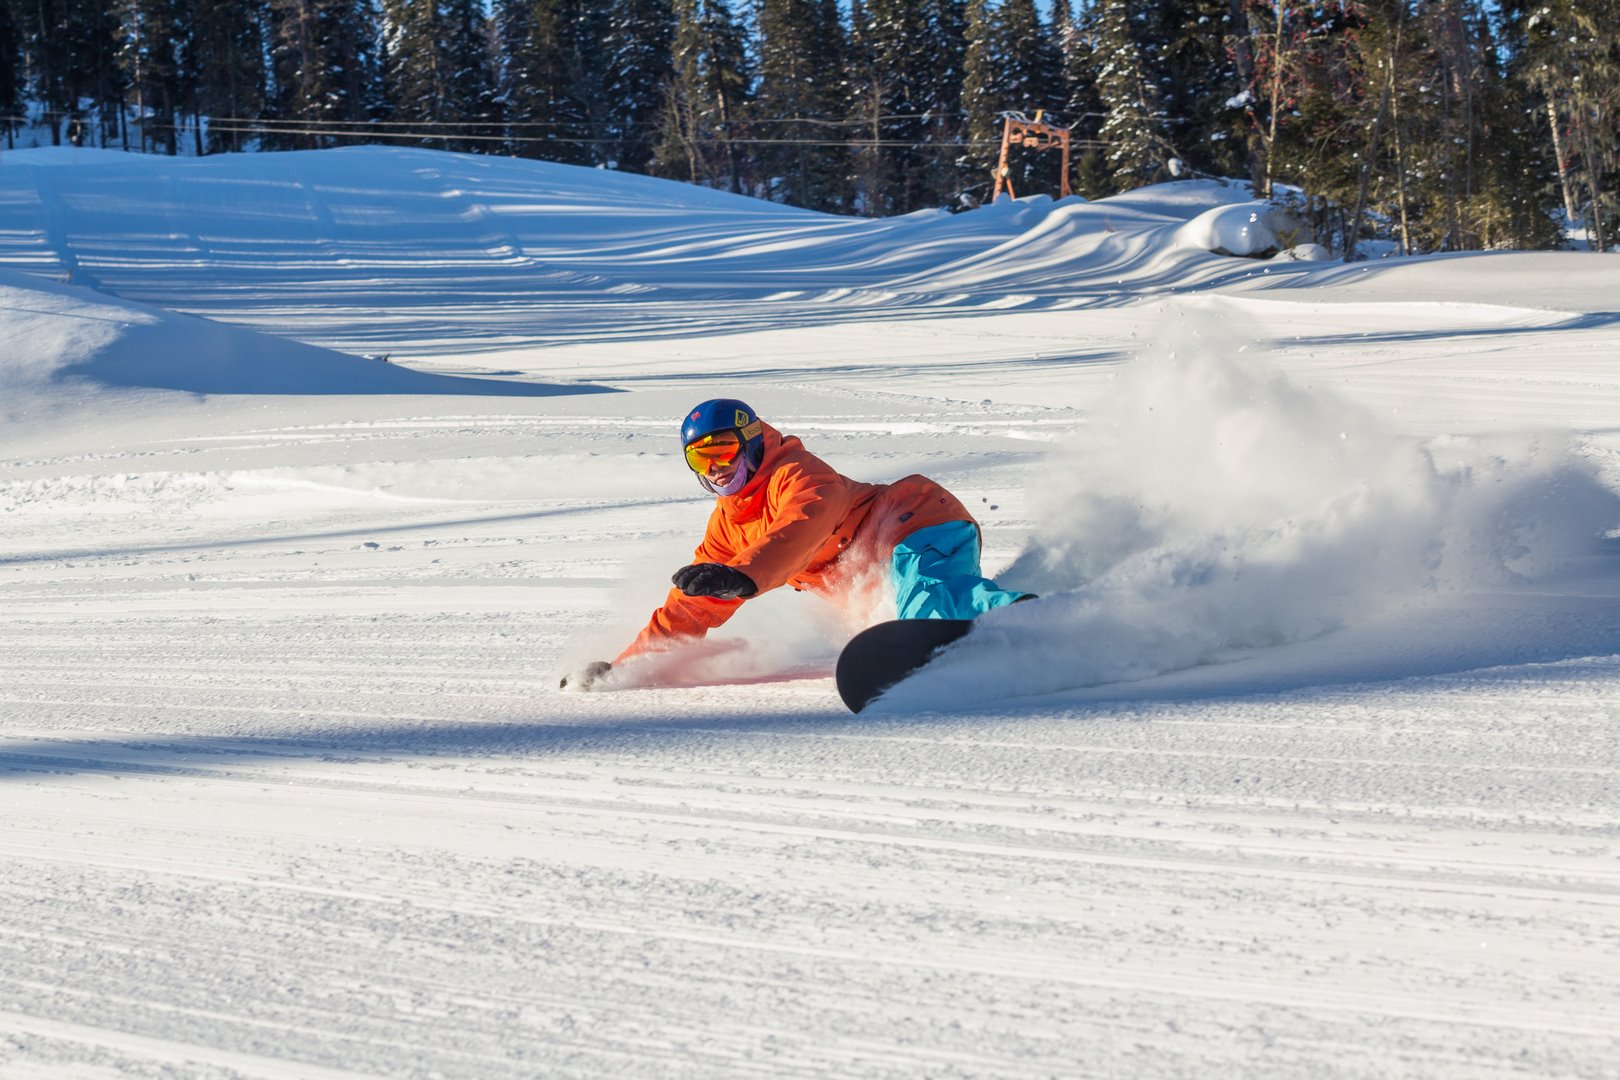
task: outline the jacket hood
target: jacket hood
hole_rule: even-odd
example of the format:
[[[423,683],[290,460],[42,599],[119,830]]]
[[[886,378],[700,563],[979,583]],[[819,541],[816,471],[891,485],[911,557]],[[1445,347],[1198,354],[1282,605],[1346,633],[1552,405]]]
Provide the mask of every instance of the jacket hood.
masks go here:
[[[757,517],[761,510],[764,494],[770,475],[785,460],[802,452],[802,442],[797,436],[786,436],[769,424],[762,421],[765,452],[760,465],[743,488],[732,496],[717,496],[717,509],[730,521],[744,521]]]

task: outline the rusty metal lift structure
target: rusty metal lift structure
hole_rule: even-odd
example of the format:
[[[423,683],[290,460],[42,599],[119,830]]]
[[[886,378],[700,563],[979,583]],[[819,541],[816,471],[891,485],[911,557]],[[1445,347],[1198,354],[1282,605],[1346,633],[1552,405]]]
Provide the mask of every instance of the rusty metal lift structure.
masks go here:
[[[1003,114],[1004,124],[999,158],[991,201],[999,197],[1004,185],[1010,197],[1017,197],[1012,184],[1008,165],[1010,148],[1016,145],[1034,151],[1061,150],[1061,167],[1058,199],[1065,198],[1072,194],[1070,183],[1070,129],[1044,121],[1044,109],[1037,111],[1033,121],[1021,113],[1009,112]]]

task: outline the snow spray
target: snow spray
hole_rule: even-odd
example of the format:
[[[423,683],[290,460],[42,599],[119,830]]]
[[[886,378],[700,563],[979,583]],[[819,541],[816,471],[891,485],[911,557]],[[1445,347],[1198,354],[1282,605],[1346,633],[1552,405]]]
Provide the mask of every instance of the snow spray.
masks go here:
[[[777,678],[831,674],[841,644],[866,624],[849,621],[866,616],[783,587],[747,601],[721,629],[702,639],[685,641],[669,649],[634,657],[616,670],[614,688],[699,686]],[[669,590],[669,573],[680,565],[679,555],[672,557],[666,543],[642,550],[626,565],[626,583],[620,586],[615,606],[622,628],[614,652],[628,644]],[[598,642],[606,649],[609,638],[599,636]]]
[[[1043,594],[1043,602],[990,612],[944,662],[895,688],[885,700],[888,707],[919,708],[1134,680],[1312,638],[1405,605],[1551,572],[1569,556],[1592,550],[1600,533],[1620,517],[1616,499],[1570,455],[1565,437],[1525,437],[1512,446],[1486,446],[1466,440],[1421,441],[1395,434],[1367,410],[1324,388],[1289,380],[1263,357],[1255,335],[1217,301],[1192,301],[1168,307],[1159,339],[1123,367],[1083,431],[1051,457],[1029,496],[1037,523],[1027,548],[999,580]]]

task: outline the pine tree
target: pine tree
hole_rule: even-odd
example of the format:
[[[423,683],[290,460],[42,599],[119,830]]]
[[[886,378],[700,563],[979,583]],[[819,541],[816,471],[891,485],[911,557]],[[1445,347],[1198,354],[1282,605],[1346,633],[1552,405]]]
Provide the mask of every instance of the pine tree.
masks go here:
[[[1550,155],[1542,153],[1541,126],[1530,123],[1521,89],[1509,76],[1504,58],[1505,46],[1482,11],[1476,10],[1475,21],[1481,69],[1477,145],[1479,162],[1475,190],[1463,207],[1464,243],[1485,249],[1553,247],[1560,232],[1557,223],[1556,167]],[[1620,80],[1616,80],[1614,101],[1620,105]]]
[[[23,120],[24,71],[21,32],[18,20],[14,16],[12,3],[8,0],[0,0],[0,123],[4,127],[8,149],[15,145],[15,131]]]
[[[1605,250],[1620,238],[1620,202],[1613,178],[1620,174],[1620,31],[1620,3],[1615,0],[1545,0],[1527,15],[1517,13],[1522,29],[1521,75],[1541,99],[1540,105],[1555,152],[1569,213],[1583,217],[1594,249]]]
[[[1393,99],[1394,133],[1403,163],[1403,241],[1413,250],[1464,250],[1545,243],[1552,229],[1549,213],[1557,203],[1552,159],[1539,160],[1534,131],[1526,121],[1525,101],[1513,91],[1500,59],[1504,49],[1484,11],[1471,0],[1428,0],[1406,19],[1419,46],[1402,57],[1402,78]]]
[[[723,186],[736,193],[744,192],[745,157],[736,139],[740,137],[742,119],[749,106],[747,91],[753,79],[747,53],[746,33],[731,12],[725,0],[676,0],[676,29],[672,50],[672,76],[666,87],[652,166],[656,174],[714,186]]]
[[[576,6],[575,17],[574,50],[570,64],[574,74],[575,92],[589,127],[589,136],[584,145],[587,163],[600,167],[611,167],[617,143],[610,129],[618,113],[620,103],[610,99],[607,87],[612,30],[610,4],[599,0],[585,0]]]
[[[1406,138],[1416,130],[1399,124],[1418,42],[1404,0],[1365,0],[1352,9],[1354,33],[1335,36],[1327,47],[1320,47],[1302,56],[1310,86],[1305,94],[1312,117],[1344,118],[1331,126],[1339,138],[1310,140],[1325,150],[1336,145],[1338,154],[1323,153],[1329,175],[1339,178],[1311,186],[1349,211],[1340,226],[1346,262],[1357,258],[1368,208],[1388,202],[1391,176],[1403,243],[1411,241],[1406,211],[1415,192],[1407,180],[1412,149]],[[1309,133],[1313,129],[1299,124],[1298,129]]]
[[[174,0],[117,0],[113,8],[120,22],[119,65],[130,87],[139,128],[141,149],[160,146],[171,156],[178,151],[177,124],[181,91],[179,55],[183,26]]]
[[[1032,119],[1043,111],[1057,114],[1067,101],[1059,64],[1058,40],[1042,24],[1032,0],[1004,0],[996,14],[996,32],[1001,38],[1001,70],[997,84],[1003,109],[1018,112]],[[1014,152],[1008,157],[1009,176],[1016,191],[1026,193],[1055,193],[1059,188],[1056,175],[1061,163],[1055,153]]]
[[[1259,159],[1255,164],[1257,197],[1270,197],[1285,145],[1295,133],[1290,130],[1292,117],[1305,115],[1298,98],[1311,91],[1313,78],[1319,91],[1324,74],[1331,78],[1333,59],[1347,45],[1344,27],[1332,27],[1330,9],[1318,9],[1305,0],[1244,0],[1241,9],[1243,14],[1244,54],[1250,58],[1248,80],[1239,97],[1258,148]],[[1305,140],[1324,129],[1302,123],[1298,126]],[[1346,0],[1345,9],[1354,13],[1354,0]]]
[[[966,145],[958,163],[964,174],[965,192],[976,198],[988,198],[994,184],[993,171],[997,162],[1004,107],[999,90],[1000,48],[1001,40],[990,0],[968,0],[965,12],[965,40],[961,108],[965,115]]]
[[[16,16],[27,67],[27,87],[43,106],[45,119],[50,128],[53,146],[65,141],[81,144],[91,141],[97,117],[103,146],[121,137],[125,85],[117,57],[120,46],[119,21],[113,8],[97,0],[33,0],[16,8]]]
[[[901,213],[932,204],[936,196],[927,177],[938,155],[929,152],[928,65],[932,57],[916,45],[928,38],[927,12],[920,0],[870,0],[852,7],[851,84],[857,106],[851,112],[859,171],[864,181],[863,210],[878,215]]]
[[[748,187],[743,175],[755,165],[750,154],[747,161],[736,140],[743,134],[747,117],[753,106],[753,88],[758,73],[750,51],[748,32],[724,0],[701,0],[701,23],[706,60],[703,69],[705,112],[699,117],[718,137],[725,161],[731,192],[741,193]]]
[[[1238,92],[1224,101],[1224,108],[1232,114],[1222,126],[1231,130],[1234,138],[1241,139],[1246,174],[1249,179],[1251,192],[1258,196],[1266,190],[1263,143],[1252,113],[1247,107],[1252,98],[1257,81],[1255,71],[1255,53],[1259,27],[1246,0],[1227,0],[1227,10],[1221,18]]]
[[[1084,54],[1084,45],[1079,25],[1074,15],[1070,0],[1053,0],[1051,8],[1051,36],[1054,52],[1054,71],[1058,104],[1053,111],[1064,123],[1073,123],[1077,118],[1071,104],[1084,77],[1081,58]]]
[[[211,152],[243,150],[247,130],[265,107],[266,89],[263,28],[269,13],[264,0],[242,0],[224,5],[206,0],[190,0],[196,93],[193,111],[211,119],[205,151]]]
[[[851,136],[852,179],[856,212],[870,216],[883,216],[891,185],[885,173],[888,161],[887,148],[882,145],[884,88],[880,82],[867,8],[863,0],[851,0],[845,79],[849,89]]]
[[[372,116],[376,103],[380,45],[374,29],[381,19],[371,0],[270,0],[270,51],[272,82],[269,111],[273,129],[263,139],[267,148],[312,148],[336,145],[348,139],[330,130],[350,132]]]
[[[922,0],[924,35],[916,51],[924,57],[918,103],[928,115],[923,144],[927,149],[928,170],[922,205],[963,205],[963,184],[972,182],[961,166],[962,144],[967,136],[967,122],[963,107],[967,33],[967,0]]]
[[[755,129],[772,143],[761,148],[768,197],[819,210],[841,210],[848,205],[847,177],[849,160],[842,124],[847,113],[846,88],[840,76],[844,68],[844,35],[836,0],[761,0],[758,13],[759,78],[756,99],[759,116]]]
[[[1043,110],[1053,113],[1055,121],[1068,101],[1060,66],[1058,39],[1043,26],[1032,0],[1004,0],[998,7],[987,0],[972,0],[968,6],[962,106],[968,120],[968,150],[961,163],[980,177],[989,174],[985,195],[993,188],[1004,125],[1002,113],[1020,113],[1032,119]],[[1056,160],[1047,155],[1013,152],[1008,159],[1008,178],[1015,193],[1057,190],[1055,172]]]
[[[422,134],[421,143],[459,150],[482,149],[478,136],[488,135],[494,109],[491,59],[486,52],[488,39],[479,0],[384,0],[388,55],[386,82],[391,120],[406,130],[414,125]]]
[[[1231,0],[1162,0],[1148,8],[1147,31],[1158,47],[1143,54],[1150,78],[1159,89],[1171,140],[1191,170],[1224,177],[1248,175],[1249,167],[1247,148],[1248,125],[1242,110],[1227,105],[1249,85],[1249,77],[1239,77],[1237,57],[1245,51],[1252,56],[1252,45],[1246,41],[1241,51],[1234,37]]]
[[[1102,0],[1098,13],[1096,48],[1093,57],[1097,92],[1106,115],[1100,129],[1107,165],[1114,190],[1123,191],[1158,180],[1165,174],[1167,160],[1173,156],[1157,87],[1150,79],[1136,36],[1134,11],[1131,0]]]
[[[664,91],[673,74],[671,54],[675,29],[675,12],[669,0],[616,0],[612,6],[608,39],[608,59],[604,97],[609,107],[607,128],[613,141],[611,163],[614,167],[636,172],[647,172],[652,163],[659,115],[663,107]]]
[[[581,18],[579,0],[499,0],[496,9],[497,35],[500,45],[499,97],[508,124],[514,151],[523,156],[580,164],[592,161],[594,133],[590,121],[588,80],[582,66],[584,54],[580,40]]]
[[[501,129],[495,82],[496,61],[493,48],[494,34],[483,0],[445,0],[447,32],[443,50],[448,71],[446,114],[452,122],[466,125],[463,149],[487,153],[497,147]]]
[[[1333,249],[1354,232],[1355,206],[1377,204],[1384,194],[1385,171],[1378,156],[1392,146],[1394,103],[1385,100],[1386,69],[1380,66],[1387,34],[1369,14],[1373,3],[1387,4],[1392,11],[1403,10],[1406,0],[1343,0],[1335,9],[1311,9],[1309,14],[1291,6],[1281,39],[1276,33],[1276,12],[1270,8],[1272,23],[1255,16],[1253,24],[1269,26],[1272,33],[1252,36],[1253,80],[1243,95],[1256,150],[1256,195],[1290,202],[1309,221],[1314,241]],[[1303,201],[1279,187],[1286,182],[1306,193]]]
[[[1058,41],[1043,24],[1032,0],[1004,0],[996,11],[997,32],[1002,39],[1003,66],[1000,87],[1006,107],[1033,117],[1037,110],[1055,111],[1064,101],[1058,52]]]
[[[1088,7],[1082,18],[1071,15],[1067,0],[1055,0],[1053,7],[1053,32],[1058,45],[1060,78],[1065,96],[1058,113],[1071,130],[1072,171],[1071,183],[1078,192],[1090,198],[1112,191],[1102,151],[1101,128],[1103,105],[1096,86],[1094,7]]]

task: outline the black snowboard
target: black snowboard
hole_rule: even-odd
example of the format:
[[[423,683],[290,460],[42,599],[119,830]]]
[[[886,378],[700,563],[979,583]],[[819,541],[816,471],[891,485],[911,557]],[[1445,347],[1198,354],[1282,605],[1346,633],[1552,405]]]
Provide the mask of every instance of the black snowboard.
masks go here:
[[[937,650],[963,637],[973,625],[972,620],[934,619],[908,619],[881,623],[859,633],[846,644],[837,662],[835,677],[839,695],[852,712],[859,713],[876,697],[926,664]]]

